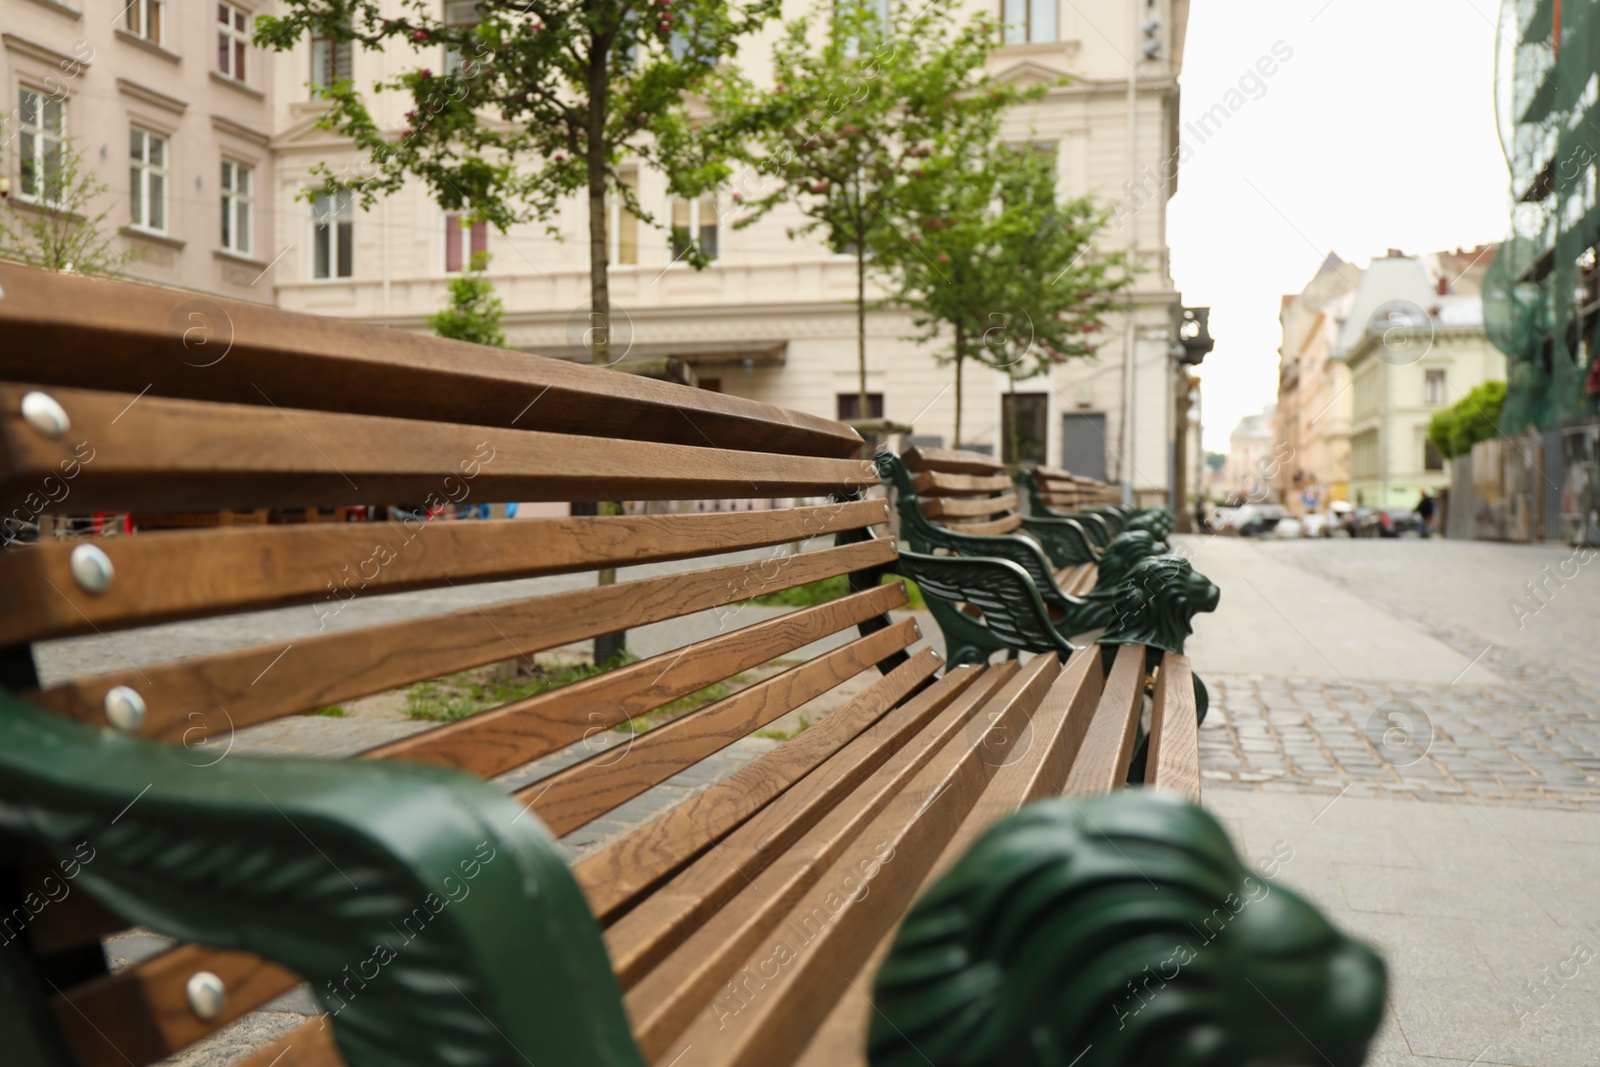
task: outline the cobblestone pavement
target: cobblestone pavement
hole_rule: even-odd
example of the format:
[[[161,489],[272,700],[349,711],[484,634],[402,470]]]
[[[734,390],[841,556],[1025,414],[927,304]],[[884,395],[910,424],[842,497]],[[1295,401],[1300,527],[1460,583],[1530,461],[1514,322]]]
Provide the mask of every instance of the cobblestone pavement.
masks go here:
[[[1503,802],[1600,812],[1600,679],[1592,646],[1600,633],[1600,579],[1582,571],[1521,626],[1506,602],[1532,578],[1572,556],[1571,548],[1409,540],[1269,542],[1185,539],[1197,567],[1217,580],[1225,592],[1217,616],[1197,619],[1193,662],[1212,690],[1212,712],[1201,731],[1202,769],[1208,784],[1374,796]]]

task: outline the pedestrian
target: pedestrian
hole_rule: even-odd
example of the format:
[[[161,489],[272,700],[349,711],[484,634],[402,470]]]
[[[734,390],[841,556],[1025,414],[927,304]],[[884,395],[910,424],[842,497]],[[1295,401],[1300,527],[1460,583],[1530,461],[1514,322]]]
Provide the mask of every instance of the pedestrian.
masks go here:
[[[1201,495],[1196,497],[1196,510],[1195,514],[1198,531],[1204,534],[1210,534],[1214,531],[1209,520],[1208,507],[1209,502],[1205,496]]]
[[[1433,499],[1424,488],[1416,509],[1419,521],[1419,529],[1421,537],[1426,538],[1430,537],[1432,532],[1432,521],[1435,509]]]

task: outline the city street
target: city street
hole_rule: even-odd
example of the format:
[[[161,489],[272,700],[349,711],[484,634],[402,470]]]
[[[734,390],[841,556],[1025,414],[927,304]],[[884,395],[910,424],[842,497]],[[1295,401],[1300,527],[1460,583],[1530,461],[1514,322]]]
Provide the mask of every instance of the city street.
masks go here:
[[[1225,590],[1218,613],[1200,618],[1189,650],[1211,689],[1211,713],[1200,734],[1206,805],[1226,822],[1247,859],[1259,863],[1291,854],[1277,878],[1319,904],[1333,921],[1379,945],[1390,964],[1390,1014],[1370,1063],[1413,1067],[1480,1064],[1586,1067],[1591,1062],[1595,995],[1600,992],[1600,915],[1592,890],[1600,876],[1600,703],[1591,640],[1600,619],[1600,574],[1569,548],[1414,540],[1254,541],[1192,538],[1185,543],[1197,566]],[[1566,584],[1550,580],[1540,608],[1524,583],[1544,583],[1546,566]],[[1522,598],[1530,612],[1512,611],[1511,599]]]

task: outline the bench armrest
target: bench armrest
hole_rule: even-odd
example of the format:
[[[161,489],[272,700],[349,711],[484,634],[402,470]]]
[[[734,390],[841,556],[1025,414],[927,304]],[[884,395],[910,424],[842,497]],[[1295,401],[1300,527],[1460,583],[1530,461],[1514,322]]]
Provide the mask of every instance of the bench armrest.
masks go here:
[[[913,906],[874,981],[868,1056],[872,1067],[979,1066],[1051,1067],[1075,1062],[1090,1047],[1095,1065],[1327,1062],[1330,1067],[1360,1067],[1385,1010],[1386,973],[1373,950],[1341,933],[1301,897],[1244,866],[1217,821],[1201,809],[1167,794],[1139,789],[1086,799],[1057,799],[1034,803],[994,825]]]
[[[538,820],[496,787],[455,771],[395,762],[232,756],[209,766],[190,765],[194,753],[67,721],[0,690],[0,831],[75,867],[74,884],[120,917],[168,936],[221,949],[253,952],[301,974],[330,1014],[338,1049],[350,1067],[421,1063],[519,1064],[524,1061],[642,1067],[596,922],[562,857]]]
[[[894,567],[896,573],[917,583],[946,636],[948,662],[953,666],[968,662],[985,662],[995,650],[1019,650],[1039,653],[1054,652],[1064,658],[1075,650],[1052,623],[1049,612],[1033,581],[1021,567],[1005,559],[959,556],[938,556],[901,551]],[[971,603],[984,613],[981,623],[955,608],[956,603]]]

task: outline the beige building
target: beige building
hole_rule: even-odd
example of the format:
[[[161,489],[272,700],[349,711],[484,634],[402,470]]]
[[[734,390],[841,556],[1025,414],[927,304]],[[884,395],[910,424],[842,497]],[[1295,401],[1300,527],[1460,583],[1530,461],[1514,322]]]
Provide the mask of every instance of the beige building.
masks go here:
[[[1350,430],[1350,492],[1353,502],[1370,506],[1413,507],[1424,489],[1434,495],[1448,483],[1447,463],[1426,438],[1433,414],[1460,401],[1477,384],[1506,377],[1505,357],[1484,335],[1481,278],[1495,250],[1491,247],[1411,258],[1394,251],[1369,266],[1342,328],[1333,358],[1348,365],[1352,399]]]
[[[1342,483],[1335,465],[1341,449],[1331,439],[1348,430],[1348,396],[1327,368],[1337,332],[1337,313],[1330,314],[1330,306],[1354,290],[1363,272],[1331,253],[1301,292],[1283,297],[1280,314],[1282,333],[1276,421],[1275,427],[1284,457],[1271,484],[1277,497],[1293,515],[1322,510],[1329,499],[1343,499],[1336,493]]]
[[[278,298],[268,268],[276,238],[273,85],[273,64],[247,43],[256,4],[221,0],[135,0],[129,7],[89,5],[79,0],[0,0],[0,92],[5,93],[1,142],[7,211],[50,212],[50,189],[41,181],[65,143],[110,187],[101,206],[109,212],[104,240],[137,257],[126,272],[132,277],[271,304]]]
[[[588,272],[585,209],[573,200],[553,222],[565,240],[553,239],[538,222],[504,233],[462,232],[416,183],[367,211],[342,199],[305,200],[314,165],[367,166],[341,138],[318,129],[317,83],[346,74],[363,88],[419,61],[415,55],[302,46],[290,54],[263,53],[243,42],[255,1],[138,0],[116,20],[57,0],[2,0],[6,111],[19,118],[39,167],[52,138],[70,137],[108,184],[116,240],[145,250],[133,274],[151,280],[414,330],[445,303],[447,283],[474,248],[494,255],[489,274],[505,304],[509,342],[527,352],[586,358]],[[1009,389],[1002,374],[968,369],[962,422],[964,443],[1000,452],[1004,411],[1014,410],[1025,455],[1113,481],[1129,480],[1142,501],[1164,500],[1172,481],[1177,388],[1188,372],[1175,358],[1180,300],[1170,277],[1165,222],[1180,157],[1177,97],[1189,0],[1031,0],[1026,27],[994,54],[993,72],[1021,85],[1074,78],[1011,116],[1006,137],[1048,146],[1057,155],[1062,195],[1095,193],[1120,206],[1108,245],[1131,249],[1142,266],[1131,320],[1115,320],[1096,358]],[[642,201],[693,231],[717,258],[704,272],[676,263],[669,236],[614,213],[611,240],[612,346],[632,359],[673,356],[691,365],[703,386],[834,417],[852,413],[856,381],[853,263],[817,242],[786,237],[797,218],[777,211],[751,228],[734,231],[732,190],[692,203],[668,203],[665,176],[642,167],[633,176]],[[913,342],[905,315],[886,309],[869,317],[869,391],[888,419],[913,425],[917,440],[949,444],[955,418],[950,373]],[[777,27],[741,51],[761,80]],[[376,101],[377,121],[400,130],[404,104],[393,98]],[[15,186],[26,171],[12,137],[6,165]],[[12,195],[12,210],[34,210],[27,194]],[[790,0],[783,15],[796,18],[810,5]]]
[[[1231,433],[1225,471],[1228,496],[1241,496],[1252,502],[1276,502],[1273,486],[1274,474],[1280,465],[1277,461],[1282,454],[1276,429],[1276,408],[1269,404],[1260,413],[1243,417]]]

